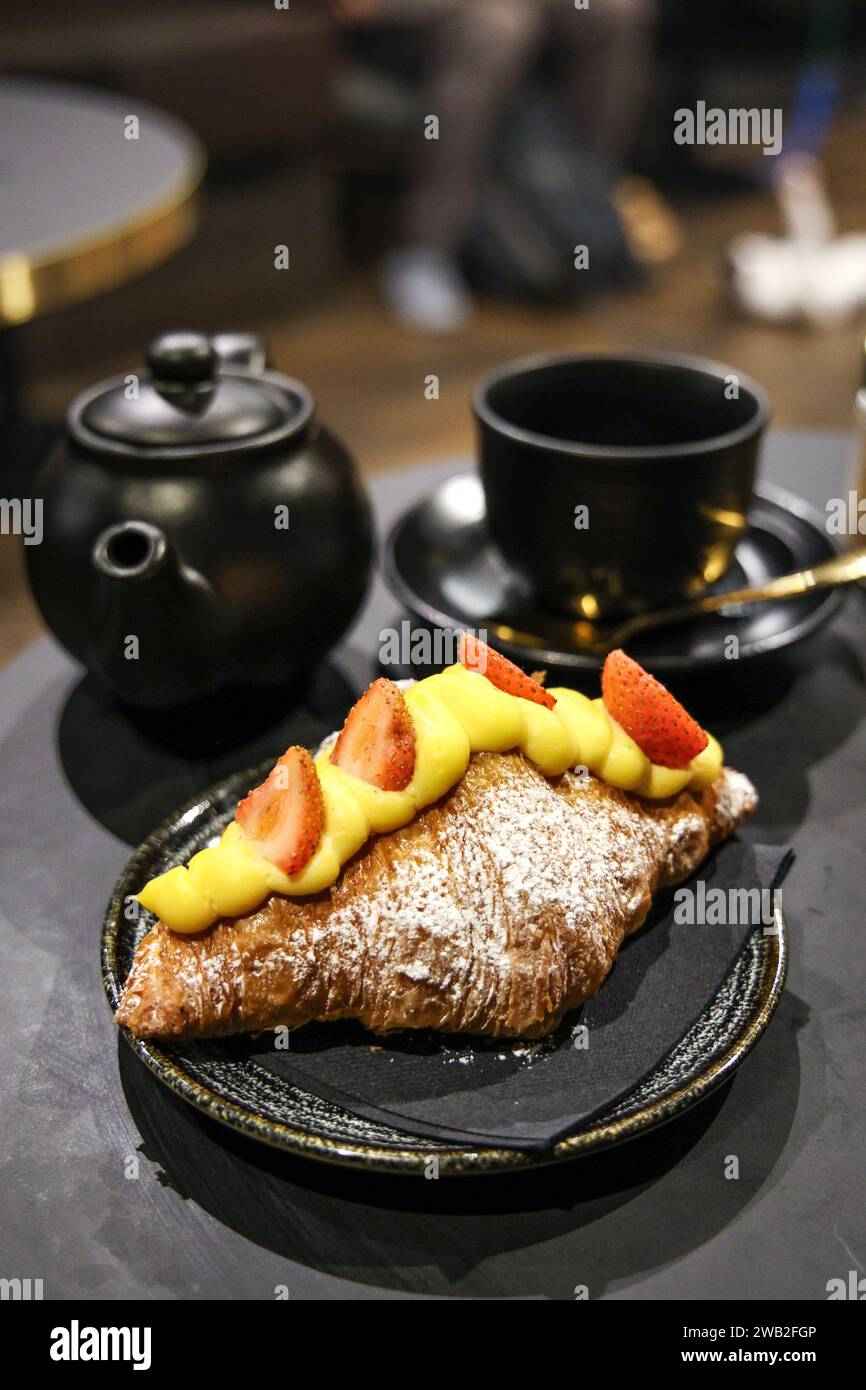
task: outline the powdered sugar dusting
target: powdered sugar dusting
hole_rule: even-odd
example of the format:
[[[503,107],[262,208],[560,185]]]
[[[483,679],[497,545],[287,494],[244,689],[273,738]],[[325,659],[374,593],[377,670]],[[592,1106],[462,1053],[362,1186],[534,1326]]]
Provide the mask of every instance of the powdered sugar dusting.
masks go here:
[[[125,1022],[151,1024],[163,1032],[218,1032],[301,1024],[311,1019],[358,1018],[376,1032],[409,1027],[523,1038],[549,1033],[566,1011],[596,992],[609,970],[625,934],[642,924],[656,887],[685,877],[704,857],[712,839],[730,831],[756,801],[749,779],[725,769],[702,799],[684,793],[669,802],[646,802],[581,774],[549,780],[520,754],[479,754],[453,792],[395,834],[373,838],[328,893],[309,900],[274,897],[249,917],[219,924],[199,939],[180,938],[162,929],[142,942],[124,1004]]]
[[[734,769],[725,768],[715,782],[712,789],[714,796],[714,812],[720,834],[730,833],[744,818],[752,813],[757,804],[758,798],[754,787],[747,777]]]

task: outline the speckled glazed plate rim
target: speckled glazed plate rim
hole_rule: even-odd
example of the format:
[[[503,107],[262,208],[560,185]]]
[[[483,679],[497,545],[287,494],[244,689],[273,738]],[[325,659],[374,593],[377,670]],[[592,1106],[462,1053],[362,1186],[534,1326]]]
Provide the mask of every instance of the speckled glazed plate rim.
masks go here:
[[[781,998],[787,966],[786,925],[778,904],[772,931],[754,933],[727,977],[729,981],[743,958],[751,956],[759,977],[753,1004],[740,1029],[708,1058],[705,1065],[649,1102],[628,1110],[628,1095],[615,1105],[610,1116],[603,1116],[544,1151],[426,1143],[419,1137],[394,1129],[394,1142],[386,1144],[331,1137],[269,1118],[230,1100],[192,1075],[156,1043],[138,1039],[126,1028],[119,1029],[126,1043],[163,1084],[202,1113],[233,1130],[292,1155],[374,1172],[423,1175],[435,1156],[440,1177],[514,1172],[563,1162],[619,1144],[666,1123],[706,1097],[729,1078],[760,1038]],[[230,776],[176,810],[134,853],[118,880],[107,907],[101,939],[101,974],[112,1014],[117,1008],[124,980],[118,960],[118,937],[126,900],[149,875],[145,866],[173,834],[203,814],[216,798],[236,800],[270,770],[271,760],[252,769]],[[688,1032],[688,1037],[712,1011],[715,998]],[[666,1059],[660,1060],[650,1077],[662,1069]]]

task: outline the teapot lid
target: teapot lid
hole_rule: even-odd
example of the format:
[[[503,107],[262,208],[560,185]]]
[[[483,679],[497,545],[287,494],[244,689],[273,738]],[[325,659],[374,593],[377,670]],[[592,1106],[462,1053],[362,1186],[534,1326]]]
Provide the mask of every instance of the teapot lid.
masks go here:
[[[147,356],[150,373],[112,378],[86,391],[73,402],[68,415],[69,432],[85,447],[107,453],[174,458],[270,447],[302,431],[314,412],[312,396],[302,384],[275,372],[262,370],[263,348],[251,335],[219,335],[213,341],[201,333],[174,332],[161,335],[151,343]],[[242,344],[253,344],[255,351],[240,353]]]

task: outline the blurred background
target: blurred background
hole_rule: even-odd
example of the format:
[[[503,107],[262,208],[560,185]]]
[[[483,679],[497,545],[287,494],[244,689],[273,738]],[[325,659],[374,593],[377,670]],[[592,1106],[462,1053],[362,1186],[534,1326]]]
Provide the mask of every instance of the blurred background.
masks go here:
[[[148,341],[164,328],[253,331],[265,340],[273,366],[308,383],[324,419],[354,450],[364,475],[472,448],[469,396],[478,377],[497,362],[539,350],[679,350],[719,358],[755,376],[771,394],[777,426],[848,430],[862,359],[866,206],[866,6],[849,0],[588,0],[318,0],[212,0],[201,2],[89,0],[26,7],[0,0],[4,38],[0,69],[7,91],[24,91],[37,114],[58,83],[76,83],[87,111],[94,93],[116,97],[129,115],[159,110],[177,165],[167,222],[142,250],[134,235],[138,206],[130,191],[124,253],[88,273],[46,281],[45,297],[22,292],[18,272],[41,229],[15,225],[15,183],[3,170],[33,171],[28,146],[39,122],[18,120],[0,134],[0,276],[6,273],[2,346],[5,463],[25,447],[38,450],[77,392],[105,375],[139,367]],[[764,154],[759,145],[677,143],[674,112],[705,107],[782,110],[783,153]],[[57,257],[87,218],[73,206],[77,163],[86,169],[96,146],[66,138],[60,120],[51,138],[73,192],[50,187]],[[5,545],[1,572],[5,659],[40,629],[19,577],[17,548]],[[123,178],[104,163],[103,191],[123,225]],[[781,243],[761,236],[800,243],[812,269],[801,283]],[[818,253],[845,236],[830,275]]]

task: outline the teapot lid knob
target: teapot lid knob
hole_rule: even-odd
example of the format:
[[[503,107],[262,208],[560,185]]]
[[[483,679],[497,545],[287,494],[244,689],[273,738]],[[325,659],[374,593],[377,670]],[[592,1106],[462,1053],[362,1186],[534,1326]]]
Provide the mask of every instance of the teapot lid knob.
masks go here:
[[[161,334],[153,340],[147,351],[147,360],[156,383],[186,387],[211,380],[216,372],[218,357],[208,337],[200,333],[188,331],[176,331]]]
[[[114,377],[85,391],[71,405],[68,416],[69,432],[81,447],[102,453],[168,458],[206,457],[210,454],[264,450],[300,437],[310,424],[315,406],[311,395],[301,383],[257,365],[257,355],[264,355],[263,345],[251,335],[210,336],[189,330],[163,333],[151,342],[147,354],[149,373]]]

